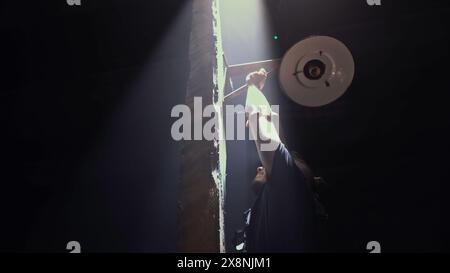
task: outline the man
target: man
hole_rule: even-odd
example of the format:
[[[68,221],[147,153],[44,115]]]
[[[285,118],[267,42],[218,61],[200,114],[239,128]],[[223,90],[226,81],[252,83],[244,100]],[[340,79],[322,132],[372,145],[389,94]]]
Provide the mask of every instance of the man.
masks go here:
[[[270,110],[270,106],[263,92],[267,74],[262,68],[260,71],[254,72],[247,76],[248,87],[246,105],[249,109],[247,125],[254,139],[262,166],[257,169],[257,174],[254,181],[254,187],[258,195],[249,217],[249,225],[246,230],[247,241],[246,246],[248,252],[302,252],[315,251],[316,215],[316,207],[314,195],[309,182],[313,177],[308,168],[299,159],[292,156],[280,139],[274,117],[275,113]]]

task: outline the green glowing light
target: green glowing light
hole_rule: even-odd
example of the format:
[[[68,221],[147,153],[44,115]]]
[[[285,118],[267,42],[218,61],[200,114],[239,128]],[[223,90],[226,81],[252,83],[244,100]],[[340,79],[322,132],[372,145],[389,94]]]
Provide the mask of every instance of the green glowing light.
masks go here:
[[[278,35],[274,35],[273,38],[275,40],[279,40],[279,36]]]

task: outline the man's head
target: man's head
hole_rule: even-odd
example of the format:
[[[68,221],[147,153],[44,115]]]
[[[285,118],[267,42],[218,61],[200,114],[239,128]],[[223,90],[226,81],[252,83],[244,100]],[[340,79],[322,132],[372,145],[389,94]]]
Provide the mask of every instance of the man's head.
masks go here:
[[[254,192],[254,193],[258,195],[262,188],[265,183],[266,183],[267,179],[267,174],[265,169],[263,166],[259,166],[256,171],[256,175],[254,179],[253,178],[252,189]]]
[[[302,173],[307,183],[313,191],[316,191],[316,181],[312,171],[310,167],[306,163],[300,156],[297,152],[291,151],[290,153],[294,162],[297,167]],[[264,167],[261,166],[257,168],[255,177],[252,184],[252,189],[254,193],[258,195],[263,187],[263,185],[267,182],[268,178],[267,172]]]

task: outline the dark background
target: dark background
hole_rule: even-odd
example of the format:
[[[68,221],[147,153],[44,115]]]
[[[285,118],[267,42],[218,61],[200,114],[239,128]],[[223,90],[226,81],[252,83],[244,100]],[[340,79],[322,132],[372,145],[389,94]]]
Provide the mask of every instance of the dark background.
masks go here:
[[[333,36],[346,44],[353,54],[356,70],[354,81],[345,95],[337,101],[327,106],[318,108],[305,108],[291,103],[278,88],[276,76],[271,78],[266,89],[271,103],[280,105],[282,124],[290,148],[299,152],[318,175],[322,176],[329,183],[329,188],[321,196],[330,216],[324,249],[335,251],[365,251],[366,243],[373,240],[381,242],[382,251],[447,251],[449,243],[448,196],[448,133],[449,123],[448,98],[449,84],[447,80],[449,57],[449,33],[448,28],[449,8],[441,1],[426,3],[422,1],[383,1],[382,7],[370,7],[363,1],[266,1],[271,20],[272,32],[280,36],[279,40],[271,43],[273,50],[278,51],[278,57],[298,41],[313,34]],[[228,216],[228,239],[232,236],[233,230],[242,227],[242,211],[251,206],[254,197],[249,191],[249,183],[255,174],[257,156],[253,143],[228,142],[228,158],[237,158],[243,149],[247,151],[247,166],[243,169],[240,161],[229,160],[229,168],[237,171],[228,173],[227,212],[232,216]],[[243,26],[242,33],[249,33],[250,26]],[[232,44],[247,43],[240,41],[225,41]],[[236,103],[244,103],[243,99],[236,99]],[[238,59],[246,57],[238,53]],[[233,249],[229,241],[228,249]]]
[[[179,144],[170,139],[170,110],[175,104],[183,103],[189,70],[190,1],[146,1],[142,0],[84,1],[81,7],[69,7],[62,1],[3,1],[0,5],[0,57],[2,68],[0,87],[1,95],[0,251],[64,252],[67,241],[78,240],[85,252],[175,252],[177,183],[179,176]],[[269,80],[269,96],[274,104],[283,105],[281,112],[289,146],[300,152],[318,174],[331,185],[322,198],[330,215],[326,244],[329,251],[364,251],[367,241],[379,240],[383,251],[448,251],[449,242],[448,197],[448,92],[449,32],[446,26],[450,13],[443,1],[383,1],[381,7],[369,7],[364,1],[266,0],[273,29],[282,39],[270,42],[280,56],[293,44],[312,34],[335,36],[349,47],[355,59],[356,73],[352,86],[341,99],[325,107],[312,109],[295,105],[278,92],[275,78]],[[240,226],[241,214],[252,202],[247,182],[253,174],[255,157],[250,143],[233,143],[228,144],[227,236]],[[248,168],[243,169],[233,157],[241,147],[248,150]]]

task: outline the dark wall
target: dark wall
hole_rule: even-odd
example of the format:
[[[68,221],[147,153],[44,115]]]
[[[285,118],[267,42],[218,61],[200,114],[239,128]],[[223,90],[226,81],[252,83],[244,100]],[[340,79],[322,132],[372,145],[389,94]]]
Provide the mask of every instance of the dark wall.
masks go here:
[[[1,124],[2,140],[1,205],[0,250],[19,251],[65,251],[66,243],[72,240],[80,241],[83,251],[175,251],[176,186],[179,176],[179,145],[170,139],[170,111],[172,106],[184,102],[189,66],[188,53],[191,9],[189,1],[82,1],[81,7],[70,7],[63,1],[3,1],[0,16],[2,74],[1,79]]]

